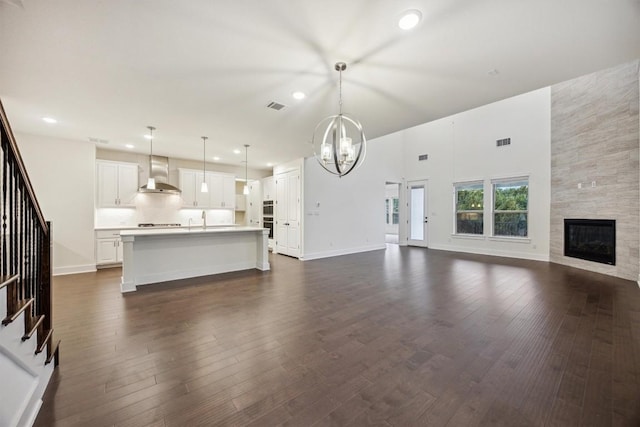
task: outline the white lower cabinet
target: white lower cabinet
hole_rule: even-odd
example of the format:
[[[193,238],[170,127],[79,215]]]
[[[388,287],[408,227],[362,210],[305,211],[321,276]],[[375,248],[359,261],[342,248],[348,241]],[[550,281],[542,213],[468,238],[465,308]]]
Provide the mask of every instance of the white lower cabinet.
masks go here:
[[[120,230],[96,230],[96,265],[101,266],[121,263],[123,258],[123,246],[120,237]]]

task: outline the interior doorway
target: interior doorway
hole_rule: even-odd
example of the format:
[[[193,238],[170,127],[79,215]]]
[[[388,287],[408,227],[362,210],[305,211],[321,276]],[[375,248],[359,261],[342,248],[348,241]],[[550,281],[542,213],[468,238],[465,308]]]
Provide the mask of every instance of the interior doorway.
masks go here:
[[[407,186],[408,192],[407,196],[408,204],[408,245],[424,247],[428,247],[428,205],[427,180],[421,180],[419,181],[410,181]]]
[[[399,244],[399,208],[400,204],[399,200],[400,196],[400,190],[401,184],[399,183],[387,182],[385,188],[385,242],[392,244]]]

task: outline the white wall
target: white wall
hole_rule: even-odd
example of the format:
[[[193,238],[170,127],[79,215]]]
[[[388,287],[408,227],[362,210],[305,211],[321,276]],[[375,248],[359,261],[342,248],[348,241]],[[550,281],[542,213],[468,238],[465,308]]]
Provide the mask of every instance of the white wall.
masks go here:
[[[366,157],[361,167],[345,177],[339,178],[326,172],[313,157],[305,159],[303,186],[304,250],[302,259],[311,259],[385,248],[385,227],[384,206],[386,181],[401,182],[402,158],[402,138],[399,132],[389,136],[378,138],[368,143]]]
[[[428,179],[429,248],[489,254],[543,260],[548,260],[549,252],[550,186],[550,88],[544,88],[402,131],[405,151],[404,173],[407,180]],[[487,236],[468,238],[453,235],[454,217],[453,182],[482,180],[485,184],[485,206],[491,206],[491,179],[529,176],[529,238],[516,242],[512,239],[498,239]],[[496,139],[511,138],[511,146],[496,148]],[[490,209],[486,209],[484,227],[487,235],[491,221]],[[429,154],[428,161],[418,161],[419,154]]]
[[[74,273],[95,270],[94,229],[95,148],[93,144],[81,142],[17,133],[16,140],[38,199],[46,220],[52,221],[54,245],[53,250],[53,266],[54,274]]]

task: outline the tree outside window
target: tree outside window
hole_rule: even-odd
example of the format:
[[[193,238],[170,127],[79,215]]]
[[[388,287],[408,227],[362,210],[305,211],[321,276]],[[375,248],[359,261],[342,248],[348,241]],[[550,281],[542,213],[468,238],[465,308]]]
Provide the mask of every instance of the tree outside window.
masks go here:
[[[517,180],[494,182],[493,187],[494,210],[493,219],[493,236],[528,237],[528,179],[519,179]]]
[[[483,182],[476,182],[474,183],[462,183],[454,184],[456,209],[455,230],[455,234],[483,234],[484,193]]]

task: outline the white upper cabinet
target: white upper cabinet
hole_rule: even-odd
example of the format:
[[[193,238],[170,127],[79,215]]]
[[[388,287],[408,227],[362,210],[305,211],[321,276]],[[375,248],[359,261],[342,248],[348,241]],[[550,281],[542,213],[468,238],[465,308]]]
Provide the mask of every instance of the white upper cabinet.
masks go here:
[[[208,188],[208,193],[201,193],[201,187],[203,180],[203,172],[199,171],[184,169],[180,169],[180,184],[182,192],[183,206],[189,208],[212,208],[235,209],[235,177],[230,175],[208,172],[204,175]]]
[[[97,161],[97,203],[98,207],[135,207],[135,198],[138,188],[138,165],[133,163],[126,163],[106,161]]]
[[[201,192],[201,188],[203,180],[203,172],[194,170],[180,169],[180,185],[182,193],[183,206],[191,208],[210,208],[210,202],[211,182],[209,173],[206,174],[205,179],[209,188],[209,192],[205,193]]]
[[[211,174],[210,199],[212,208],[235,209],[235,176],[223,174]]]
[[[262,200],[267,202],[267,200],[271,201],[275,200],[276,194],[275,181],[273,176],[272,176],[261,179],[262,189]]]

